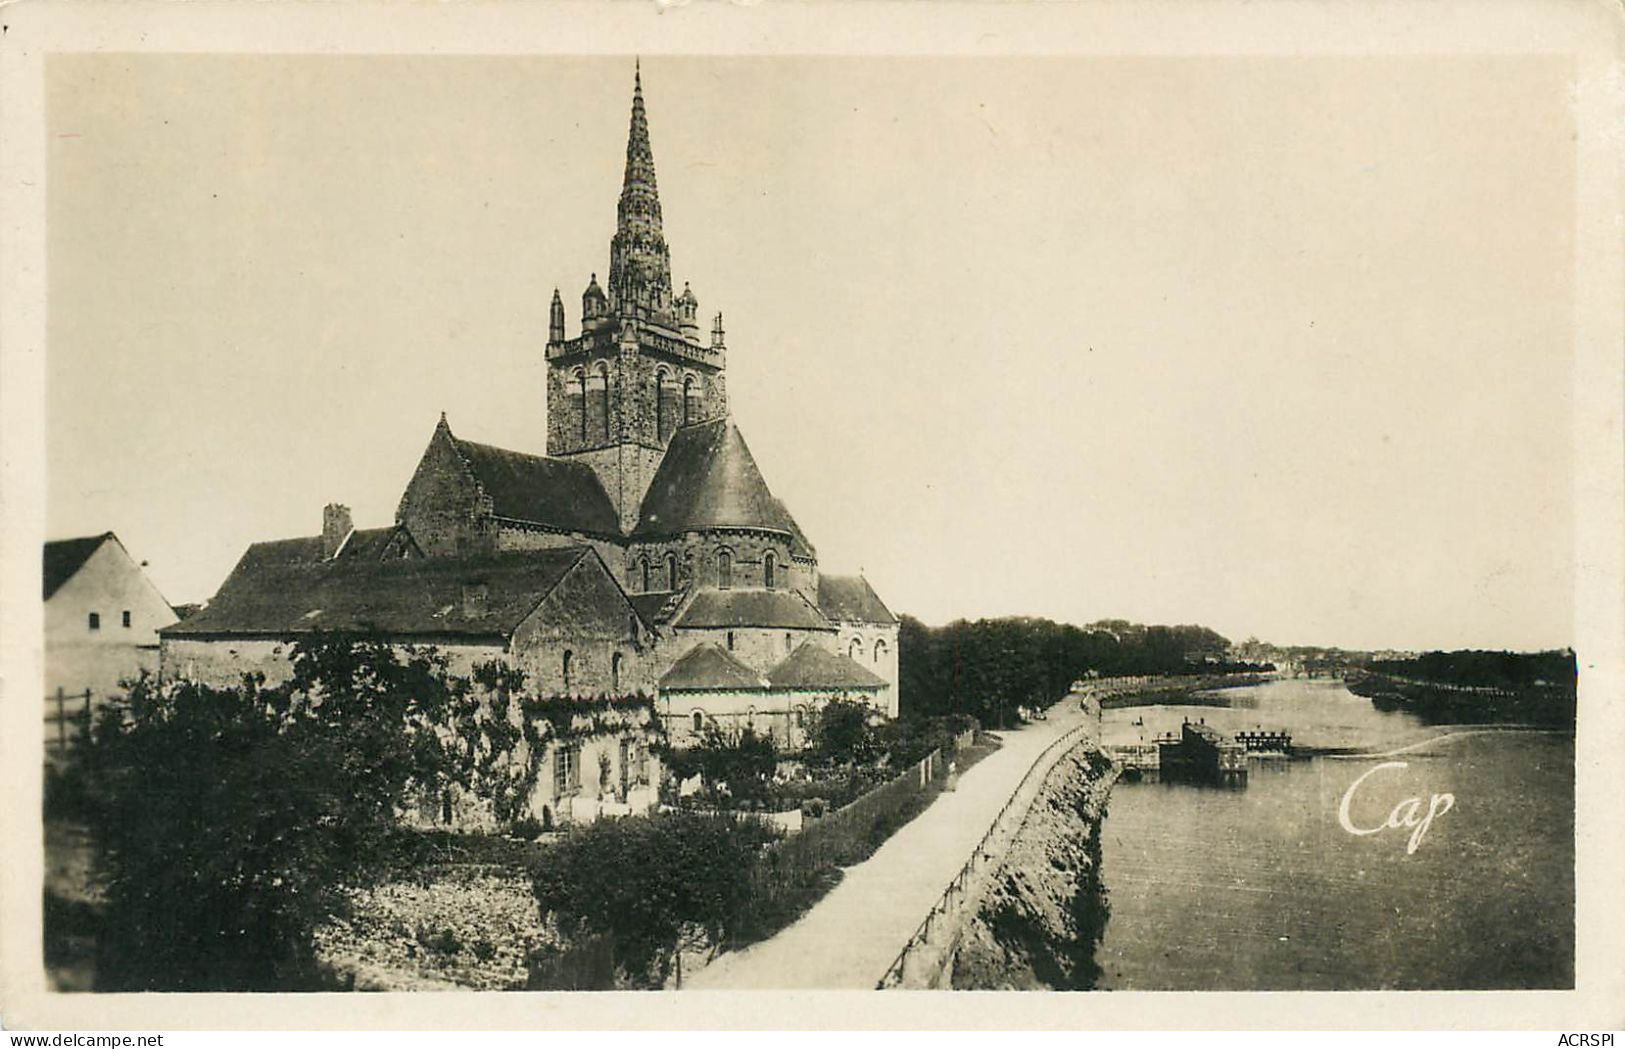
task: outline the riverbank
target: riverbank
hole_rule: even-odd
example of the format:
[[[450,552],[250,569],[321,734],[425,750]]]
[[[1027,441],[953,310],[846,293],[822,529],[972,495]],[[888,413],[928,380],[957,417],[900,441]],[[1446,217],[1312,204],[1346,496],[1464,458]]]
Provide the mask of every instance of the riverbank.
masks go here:
[[[1107,923],[1109,907],[1102,881],[1101,827],[1118,769],[1093,740],[1085,740],[1064,755],[1050,771],[980,903],[963,930],[950,968],[949,987],[963,990],[1092,989],[1101,974],[1094,955]]]
[[[1378,710],[1408,712],[1432,722],[1472,723],[1479,722],[1515,722],[1550,727],[1574,727],[1576,714],[1576,692],[1574,688],[1557,685],[1529,685],[1500,688],[1467,686],[1401,677],[1373,672],[1350,673],[1345,685],[1351,693],[1370,700]]]
[[[1096,699],[1103,711],[1140,706],[1169,705],[1197,705],[1228,706],[1230,700],[1222,694],[1224,690],[1254,686],[1273,679],[1269,675],[1253,673],[1237,673],[1138,678],[1127,681],[1104,679],[1098,682],[1084,682],[1079,694]]]

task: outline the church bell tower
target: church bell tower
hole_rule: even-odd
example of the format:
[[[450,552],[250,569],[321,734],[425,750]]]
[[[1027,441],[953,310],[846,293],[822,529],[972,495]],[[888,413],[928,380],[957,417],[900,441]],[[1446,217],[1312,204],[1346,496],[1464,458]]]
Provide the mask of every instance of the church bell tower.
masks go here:
[[[665,237],[639,67],[635,73],[625,166],[607,272],[607,293],[594,273],[583,293],[580,334],[567,339],[563,299],[556,288],[550,307],[547,359],[547,447],[549,456],[580,460],[593,468],[618,511],[623,532],[630,532],[637,522],[642,500],[672,434],[680,427],[726,415],[725,350],[719,313],[708,342],[701,342],[698,299],[687,285],[674,296],[669,249]]]

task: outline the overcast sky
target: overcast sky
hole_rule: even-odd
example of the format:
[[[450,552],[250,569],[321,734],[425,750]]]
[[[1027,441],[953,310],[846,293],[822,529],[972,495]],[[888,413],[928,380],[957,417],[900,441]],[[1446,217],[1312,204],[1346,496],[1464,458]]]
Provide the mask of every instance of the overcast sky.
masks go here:
[[[656,59],[642,67],[673,274],[728,321],[730,403],[762,470],[834,571],[863,570],[892,608],[930,621],[1003,614],[1204,623],[1231,637],[1358,647],[1548,647],[1572,642],[1571,275],[1575,188],[1566,66],[1554,60],[1493,58],[1119,59]],[[551,289],[561,287],[573,333],[589,273],[605,274],[624,155],[632,59],[112,56],[53,57],[49,64],[49,531],[55,538],[114,529],[173,602],[207,599],[250,541],[316,533],[324,502],[348,502],[360,527],[387,524],[442,409],[457,435],[531,452],[545,450],[543,351]]]

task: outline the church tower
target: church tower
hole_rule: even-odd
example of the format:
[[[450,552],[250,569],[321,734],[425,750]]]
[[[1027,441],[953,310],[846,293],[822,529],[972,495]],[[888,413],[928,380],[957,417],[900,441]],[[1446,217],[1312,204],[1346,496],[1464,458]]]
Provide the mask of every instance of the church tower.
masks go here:
[[[594,272],[582,296],[581,329],[574,338],[567,338],[563,299],[556,289],[551,303],[547,349],[547,455],[582,461],[595,471],[628,534],[635,528],[643,499],[672,435],[681,427],[726,416],[725,347],[720,313],[716,315],[708,342],[701,342],[698,299],[686,284],[674,295],[669,250],[663,233],[662,217],[639,69],[635,76],[625,167],[610,255],[606,292]]]

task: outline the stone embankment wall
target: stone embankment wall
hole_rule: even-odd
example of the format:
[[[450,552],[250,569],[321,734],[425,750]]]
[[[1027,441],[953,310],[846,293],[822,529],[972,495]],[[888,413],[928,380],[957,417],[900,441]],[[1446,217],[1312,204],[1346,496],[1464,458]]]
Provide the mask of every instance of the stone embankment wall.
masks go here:
[[[1119,771],[1093,741],[1084,741],[1063,756],[1046,777],[1026,817],[959,936],[949,969],[949,986],[955,989],[1090,989],[1099,975],[1094,954],[1109,913],[1101,876],[1100,832],[1109,793]]]

